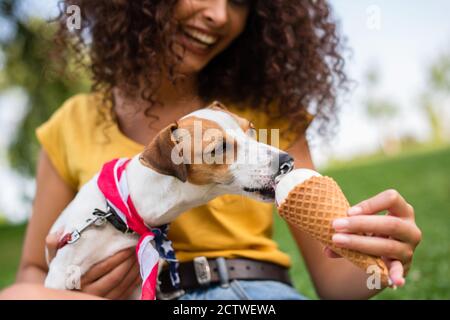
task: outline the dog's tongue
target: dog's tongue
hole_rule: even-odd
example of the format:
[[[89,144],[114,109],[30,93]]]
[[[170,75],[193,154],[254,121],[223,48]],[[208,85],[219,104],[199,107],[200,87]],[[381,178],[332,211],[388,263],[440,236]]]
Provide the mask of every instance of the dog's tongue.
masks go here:
[[[310,169],[297,169],[288,173],[281,178],[277,183],[275,190],[275,195],[276,201],[278,206],[285,200],[291,190],[298,185],[302,183],[306,180],[314,176],[322,176],[317,172]]]

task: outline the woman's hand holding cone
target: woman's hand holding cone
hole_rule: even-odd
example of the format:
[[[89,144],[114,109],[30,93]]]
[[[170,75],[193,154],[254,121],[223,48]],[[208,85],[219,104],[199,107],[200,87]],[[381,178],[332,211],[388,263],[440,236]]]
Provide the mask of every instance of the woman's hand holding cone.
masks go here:
[[[412,206],[395,190],[387,190],[375,196],[363,201],[349,209],[347,218],[334,219],[333,223],[333,227],[336,233],[332,236],[333,243],[338,247],[350,249],[376,256],[381,256],[389,269],[389,276],[395,286],[403,286],[405,283],[405,276],[410,267],[415,249],[420,242],[422,237],[421,232],[415,223],[414,210]],[[325,253],[331,258],[336,258],[341,257],[326,246]],[[376,215],[380,212],[385,210],[389,211],[387,215]]]

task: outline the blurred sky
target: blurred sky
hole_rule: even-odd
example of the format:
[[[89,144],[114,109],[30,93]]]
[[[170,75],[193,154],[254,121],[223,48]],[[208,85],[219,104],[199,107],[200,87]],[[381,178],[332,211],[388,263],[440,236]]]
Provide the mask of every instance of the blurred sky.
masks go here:
[[[426,71],[431,61],[442,53],[450,49],[450,20],[448,16],[450,9],[450,0],[415,1],[399,0],[370,1],[364,0],[331,0],[336,15],[340,22],[341,31],[348,41],[348,45],[352,50],[351,58],[347,60],[348,75],[357,83],[362,83],[364,74],[370,66],[376,66],[381,76],[380,93],[400,106],[401,112],[398,119],[386,124],[386,129],[397,135],[409,134],[419,139],[426,139],[429,133],[428,125],[417,105],[418,97],[426,86]],[[349,158],[357,154],[373,151],[379,147],[380,135],[378,128],[366,118],[362,101],[365,89],[359,84],[341,104],[340,125],[337,135],[327,144],[315,135],[311,140],[311,148],[315,163],[320,166],[324,165],[329,157],[342,158]],[[10,217],[21,218],[26,207],[15,204],[20,202],[19,185],[24,183],[8,170],[6,162],[2,158],[8,141],[2,138],[12,136],[16,121],[20,118],[20,112],[13,116],[6,109],[14,99],[19,99],[17,104],[22,104],[18,92],[12,92],[9,98],[0,98],[0,138],[0,176],[0,184],[11,191],[0,193],[0,212],[5,211]],[[56,14],[56,0],[26,0],[22,8],[23,14],[30,13],[49,16]],[[5,37],[7,29],[3,24],[0,37]],[[28,184],[27,193],[32,192]]]
[[[417,105],[419,95],[426,86],[426,71],[432,60],[445,51],[450,52],[450,20],[448,16],[450,9],[450,1],[444,0],[418,1],[396,0],[375,1],[359,0],[333,0],[332,2],[336,15],[341,21],[341,30],[348,40],[348,45],[352,50],[352,58],[347,60],[348,71],[351,78],[359,83],[348,100],[341,105],[339,133],[329,146],[313,141],[313,156],[316,163],[323,164],[329,156],[336,156],[340,158],[352,157],[355,153],[368,152],[378,147],[380,139],[379,131],[364,116],[364,107],[361,102],[365,91],[361,83],[369,67],[375,65],[381,74],[380,93],[399,105],[401,112],[396,120],[388,124],[388,130],[397,135],[409,134],[425,140],[429,133],[429,127]],[[374,21],[374,11],[380,16],[379,26]]]

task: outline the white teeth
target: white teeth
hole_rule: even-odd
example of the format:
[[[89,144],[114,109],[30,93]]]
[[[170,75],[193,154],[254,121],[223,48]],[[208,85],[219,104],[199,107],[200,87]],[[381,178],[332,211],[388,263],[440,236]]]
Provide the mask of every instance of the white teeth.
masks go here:
[[[201,42],[207,45],[211,45],[217,42],[218,38],[218,37],[211,36],[203,33],[196,30],[190,29],[185,28],[184,31],[192,37]]]

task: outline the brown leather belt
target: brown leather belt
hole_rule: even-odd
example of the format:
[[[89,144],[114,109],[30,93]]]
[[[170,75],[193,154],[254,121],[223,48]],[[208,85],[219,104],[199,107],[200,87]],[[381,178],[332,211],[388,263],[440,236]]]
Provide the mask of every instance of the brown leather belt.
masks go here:
[[[172,299],[180,296],[185,293],[185,290],[207,287],[211,284],[220,284],[226,287],[231,280],[270,280],[279,281],[287,284],[292,285],[287,268],[272,263],[247,259],[223,259],[225,258],[208,259],[204,257],[196,257],[193,261],[180,263],[178,271],[180,276],[181,288],[177,289],[172,286],[169,271],[164,268],[159,275],[159,299]]]

